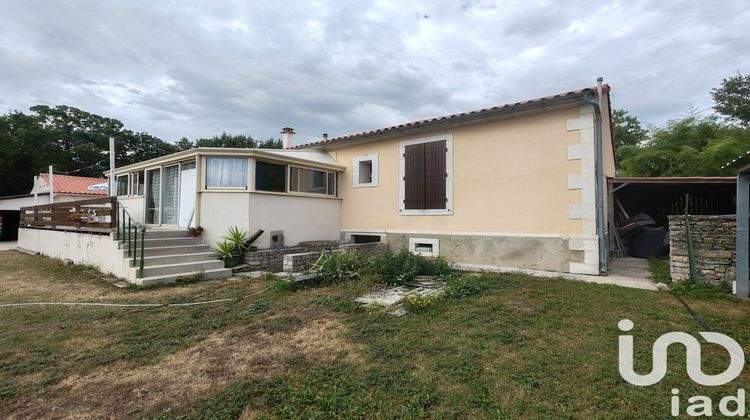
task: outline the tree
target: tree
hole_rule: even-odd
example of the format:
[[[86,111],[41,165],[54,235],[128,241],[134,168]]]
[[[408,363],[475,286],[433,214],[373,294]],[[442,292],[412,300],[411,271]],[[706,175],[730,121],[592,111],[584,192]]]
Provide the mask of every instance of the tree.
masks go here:
[[[282,148],[282,143],[281,139],[270,138],[262,142],[256,141],[251,135],[235,135],[224,132],[220,135],[209,138],[203,138],[197,139],[193,142],[184,137],[179,140],[175,145],[177,150],[186,150],[197,147],[212,147],[235,148],[255,148],[278,149]]]
[[[642,128],[641,124],[638,118],[629,114],[625,109],[614,109],[612,112],[613,134],[616,148],[627,145],[637,146],[647,141],[649,134],[648,130]]]
[[[723,165],[746,151],[750,144],[750,130],[721,123],[716,117],[704,117],[692,115],[682,119],[668,122],[665,127],[655,130],[650,140],[639,146],[623,146],[623,159],[620,163],[620,174],[627,176],[701,176],[734,175],[732,169],[720,169]]]
[[[743,75],[739,73],[736,76],[724,79],[719,88],[715,88],[710,92],[715,102],[714,109],[716,112],[745,127],[750,127],[750,73]]]
[[[116,142],[116,165],[121,166],[171,153],[176,150],[174,146],[146,133],[135,133],[124,128],[123,123],[118,120],[89,113],[73,107],[38,105],[30,108],[31,113],[13,112],[0,116],[0,175],[4,181],[0,185],[0,196],[27,193],[32,187],[34,175],[47,171],[47,166],[52,164],[56,173],[68,173],[80,176],[101,177],[103,172],[109,168],[109,136],[114,137]]]

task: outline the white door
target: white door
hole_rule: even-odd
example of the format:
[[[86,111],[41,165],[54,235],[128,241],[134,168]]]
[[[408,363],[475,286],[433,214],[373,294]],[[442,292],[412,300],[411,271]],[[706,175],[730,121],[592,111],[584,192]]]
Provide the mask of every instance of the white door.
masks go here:
[[[186,228],[190,226],[194,226],[194,218],[196,194],[196,171],[195,164],[183,164],[180,176],[179,210],[179,221],[178,226],[182,228]]]

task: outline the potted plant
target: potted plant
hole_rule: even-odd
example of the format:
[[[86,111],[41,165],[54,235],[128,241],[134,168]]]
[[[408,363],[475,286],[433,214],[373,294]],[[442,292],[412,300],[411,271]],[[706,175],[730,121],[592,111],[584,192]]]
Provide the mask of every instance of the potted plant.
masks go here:
[[[204,229],[200,226],[195,226],[197,227],[190,227],[188,230],[191,236],[194,237],[199,237],[201,236]]]
[[[236,266],[247,249],[248,235],[246,231],[235,226],[230,228],[222,241],[217,242],[217,248],[214,254],[225,262],[225,267],[230,268]]]
[[[224,261],[226,268],[231,268],[237,265],[241,256],[237,251],[235,244],[231,242],[224,240],[226,241],[217,242],[217,247],[214,255],[220,259]]]

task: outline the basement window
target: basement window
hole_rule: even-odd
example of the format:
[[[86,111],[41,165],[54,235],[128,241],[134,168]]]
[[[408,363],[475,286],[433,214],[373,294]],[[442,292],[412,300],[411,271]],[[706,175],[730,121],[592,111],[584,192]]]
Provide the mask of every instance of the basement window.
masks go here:
[[[362,156],[354,157],[353,168],[353,187],[357,188],[362,187],[374,187],[378,186],[378,155],[366,155]]]
[[[381,236],[379,235],[369,235],[357,234],[353,234],[352,236],[351,234],[352,242],[356,244],[370,243],[374,243],[381,242]]]
[[[409,249],[412,253],[423,256],[439,256],[439,239],[425,238],[409,238]]]

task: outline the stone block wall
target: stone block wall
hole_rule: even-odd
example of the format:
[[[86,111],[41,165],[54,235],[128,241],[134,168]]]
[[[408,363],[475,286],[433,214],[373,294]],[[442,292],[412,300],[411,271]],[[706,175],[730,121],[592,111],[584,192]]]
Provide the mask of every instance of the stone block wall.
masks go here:
[[[286,256],[295,255],[288,261],[293,272],[303,271],[311,267],[317,260],[321,252],[328,247],[334,250],[356,250],[367,255],[381,255],[387,251],[388,247],[386,243],[351,244],[339,241],[310,241],[308,242],[302,242],[293,247],[277,249],[268,249],[252,252],[247,252],[244,257],[243,262],[249,266],[248,269],[252,271],[267,271],[274,272],[287,271],[285,267]]]
[[[283,258],[283,271],[289,273],[306,271],[314,265],[320,257],[321,251],[309,252],[294,254],[286,254]],[[381,256],[388,252],[388,244],[381,242],[357,244],[341,243],[338,248],[332,251],[334,252],[356,251],[367,256]]]
[[[736,255],[735,251],[736,243],[736,220],[734,215],[710,216],[693,215],[689,216],[696,271],[700,281],[714,284],[729,283],[735,280]],[[688,280],[690,275],[688,254],[687,237],[684,220],[684,216],[669,216],[670,264],[671,278],[676,281]]]

